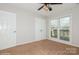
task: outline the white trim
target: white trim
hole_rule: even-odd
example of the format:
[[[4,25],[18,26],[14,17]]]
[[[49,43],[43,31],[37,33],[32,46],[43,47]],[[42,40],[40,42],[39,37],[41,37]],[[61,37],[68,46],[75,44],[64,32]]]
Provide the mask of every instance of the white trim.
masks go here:
[[[19,43],[16,44],[16,46],[24,44],[30,43],[42,40],[44,39],[40,39],[38,40],[34,40],[25,42]]]
[[[70,29],[69,27],[70,34],[69,32],[70,36],[69,35],[70,38],[70,43],[72,43],[72,16],[70,16]]]
[[[55,41],[61,43],[74,46],[77,47],[79,47],[79,45],[73,44],[69,42],[67,42],[63,40],[64,41],[60,40],[59,40],[55,38],[49,38],[49,40]]]
[[[16,46],[16,44],[3,48],[0,48],[0,50],[2,50],[10,48]]]
[[[37,40],[30,41],[19,43],[16,42],[16,44],[5,48],[0,49],[1,50],[11,48],[16,46],[25,44],[34,42],[42,40],[43,40],[45,39],[41,39]]]

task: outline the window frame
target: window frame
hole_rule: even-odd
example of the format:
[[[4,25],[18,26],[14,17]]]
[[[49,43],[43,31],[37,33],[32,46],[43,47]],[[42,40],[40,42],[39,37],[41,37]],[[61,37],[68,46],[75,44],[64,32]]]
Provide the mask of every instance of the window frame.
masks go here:
[[[72,19],[71,15],[67,15],[69,16],[62,16],[64,17],[60,16],[62,17],[57,17],[53,19],[54,20],[57,19],[55,20],[59,20],[58,23],[60,24],[60,20],[61,18],[69,17],[70,19],[70,22],[69,27],[70,25],[69,30],[69,41],[63,40],[60,39],[60,31],[59,33],[60,27],[59,29],[60,25],[58,27],[57,31],[58,29],[58,33],[57,37],[58,35],[57,40],[66,42],[67,43],[73,42],[72,41],[72,20],[71,19]],[[50,34],[51,23],[49,29],[49,34]],[[51,39],[52,39],[54,38],[49,35],[50,40]],[[51,21],[52,19],[50,20]],[[49,22],[49,23],[50,23],[50,22]]]
[[[59,39],[64,41],[68,41],[60,38],[61,36],[60,37],[60,32],[61,28],[64,29],[64,27],[61,27],[60,22],[61,24],[61,19],[68,17],[69,17],[69,29],[68,27],[69,33],[69,38],[68,43],[70,40],[70,21],[71,23],[70,19],[71,20],[69,16],[64,16],[66,17],[60,17],[59,20]]]

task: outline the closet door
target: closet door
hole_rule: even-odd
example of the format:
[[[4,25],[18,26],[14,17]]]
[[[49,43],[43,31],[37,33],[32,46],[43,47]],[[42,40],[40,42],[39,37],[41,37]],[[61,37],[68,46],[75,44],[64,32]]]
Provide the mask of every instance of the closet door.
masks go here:
[[[0,11],[0,50],[3,49],[11,47],[15,45],[16,43],[16,14],[4,11]]]
[[[46,21],[42,19],[41,22],[41,39],[46,39]]]
[[[46,21],[45,20],[40,18],[36,18],[35,21],[35,39],[37,40],[46,39]]]

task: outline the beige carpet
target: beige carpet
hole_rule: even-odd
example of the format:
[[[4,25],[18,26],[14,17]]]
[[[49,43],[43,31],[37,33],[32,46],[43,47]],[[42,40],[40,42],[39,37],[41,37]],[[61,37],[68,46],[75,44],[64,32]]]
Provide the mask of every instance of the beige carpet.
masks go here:
[[[48,40],[43,40],[39,41],[27,44],[21,45],[7,49],[0,51],[0,55],[72,55],[73,54],[74,55],[79,54],[79,48],[68,45],[62,44],[54,41]]]

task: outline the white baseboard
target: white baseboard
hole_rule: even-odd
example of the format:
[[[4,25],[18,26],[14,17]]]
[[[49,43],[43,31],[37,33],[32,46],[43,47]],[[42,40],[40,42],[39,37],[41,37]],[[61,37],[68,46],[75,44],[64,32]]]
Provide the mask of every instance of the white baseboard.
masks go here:
[[[52,38],[54,39],[48,39],[54,41],[65,44],[70,45],[77,47],[79,47],[79,45],[73,44],[70,42],[68,42],[56,39]]]
[[[29,41],[18,43],[16,41],[16,45],[15,43],[14,45],[3,48],[0,49],[1,50],[2,50],[14,47],[20,45],[30,43],[42,40],[44,39],[42,39],[38,40]]]
[[[30,43],[42,40],[43,39],[38,39],[40,40],[35,40],[23,42],[21,43],[17,43],[16,46],[24,44]]]
[[[0,48],[0,50],[2,50],[10,48],[16,46],[16,44],[12,45],[6,47]]]

